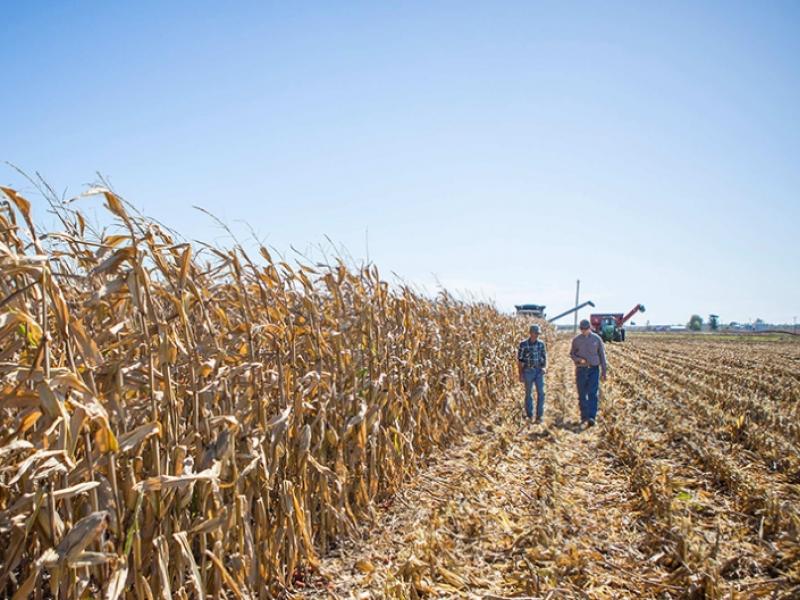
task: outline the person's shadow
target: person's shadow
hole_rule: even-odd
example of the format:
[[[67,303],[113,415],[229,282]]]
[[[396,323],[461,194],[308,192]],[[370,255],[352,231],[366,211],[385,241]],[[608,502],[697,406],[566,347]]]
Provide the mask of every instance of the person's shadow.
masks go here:
[[[550,432],[550,427],[546,425],[535,425],[526,419],[517,429],[515,435],[520,435],[524,438],[532,441],[544,439],[555,439],[551,430]]]
[[[580,421],[567,420],[567,421],[564,420],[563,415],[559,415],[553,424],[554,427],[574,433],[579,434],[583,432]]]
[[[532,431],[527,434],[527,438],[530,440],[539,440],[548,439],[552,440],[554,437],[551,431],[547,428],[543,428],[535,431]]]

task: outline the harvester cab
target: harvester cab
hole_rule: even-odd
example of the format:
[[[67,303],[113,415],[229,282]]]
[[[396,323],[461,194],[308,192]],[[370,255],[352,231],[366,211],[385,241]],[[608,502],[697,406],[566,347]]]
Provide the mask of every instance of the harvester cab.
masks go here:
[[[626,314],[620,313],[598,313],[590,315],[590,321],[593,331],[602,337],[605,342],[621,342],[625,340],[625,333],[624,324],[639,312],[645,312],[645,308],[643,304],[638,304]]]
[[[540,318],[544,318],[546,305],[526,304],[522,305],[515,305],[516,311],[517,316],[530,317]]]

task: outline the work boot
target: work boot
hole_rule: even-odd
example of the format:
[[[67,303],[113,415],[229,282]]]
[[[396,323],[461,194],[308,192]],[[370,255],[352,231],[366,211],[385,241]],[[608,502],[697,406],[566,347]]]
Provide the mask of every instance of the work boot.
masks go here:
[[[535,421],[535,424],[541,424],[543,423],[543,419],[540,415],[540,417],[537,417]]]
[[[591,427],[595,426],[595,419],[588,419],[587,423],[588,427]]]

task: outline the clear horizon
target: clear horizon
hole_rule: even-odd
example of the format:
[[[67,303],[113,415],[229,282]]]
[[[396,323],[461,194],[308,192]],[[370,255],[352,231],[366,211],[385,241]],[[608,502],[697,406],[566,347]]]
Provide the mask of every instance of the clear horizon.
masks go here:
[[[524,303],[546,304],[552,316],[574,304],[575,279],[581,279],[581,300],[593,300],[601,312],[626,312],[638,302],[648,307],[636,323],[685,323],[692,314],[719,314],[722,321],[791,323],[800,313],[798,221],[800,178],[800,5],[788,2],[758,6],[741,3],[676,3],[646,8],[622,3],[537,5],[513,2],[499,4],[293,5],[243,3],[224,11],[209,2],[125,5],[41,3],[3,7],[6,44],[0,55],[7,82],[0,106],[5,117],[0,159],[41,175],[60,193],[79,194],[99,170],[132,203],[190,239],[225,240],[216,224],[191,206],[199,205],[219,216],[245,239],[252,230],[270,246],[291,255],[290,245],[305,252],[332,240],[358,261],[369,258],[390,281],[395,273],[405,281],[434,292],[440,284],[455,293],[493,300],[504,311]],[[49,223],[45,203],[17,172],[3,164],[0,183],[16,188],[32,202],[37,223]],[[80,205],[105,221],[99,199],[86,199]]]

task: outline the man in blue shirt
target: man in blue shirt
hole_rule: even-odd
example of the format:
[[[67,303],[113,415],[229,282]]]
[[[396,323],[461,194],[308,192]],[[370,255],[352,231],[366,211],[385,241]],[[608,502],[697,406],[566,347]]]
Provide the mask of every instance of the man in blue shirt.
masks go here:
[[[532,392],[535,385],[537,398],[536,407],[536,423],[542,423],[545,397],[544,386],[544,376],[546,372],[547,356],[544,342],[538,339],[541,332],[540,326],[533,324],[529,330],[529,338],[522,341],[519,345],[517,360],[519,381],[525,385],[525,409],[527,418],[532,419],[534,415]]]

